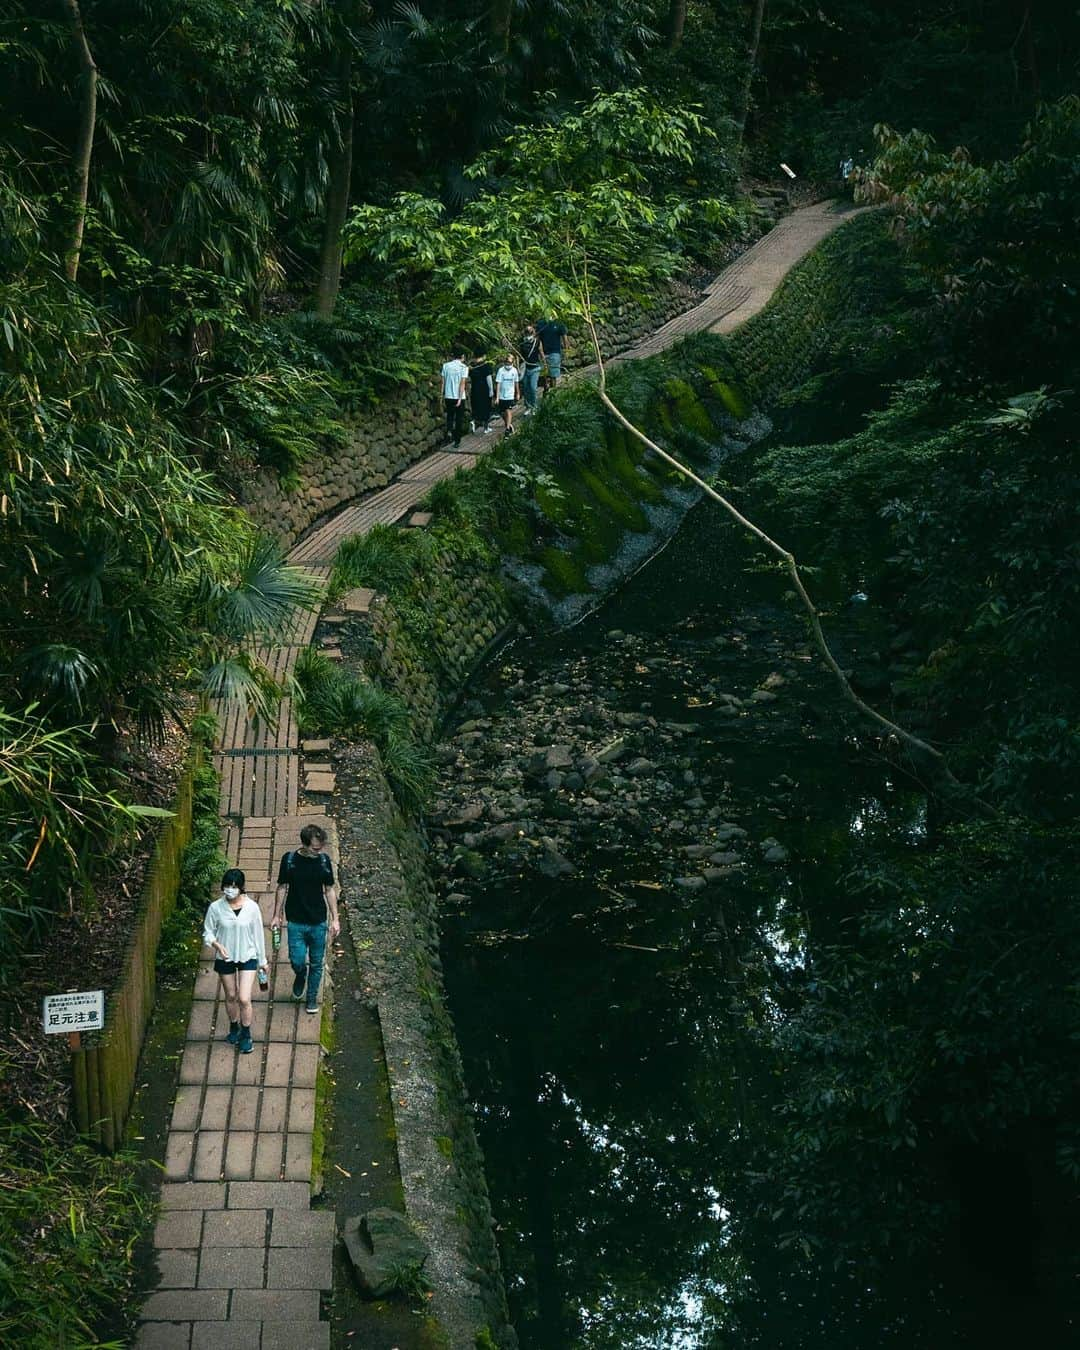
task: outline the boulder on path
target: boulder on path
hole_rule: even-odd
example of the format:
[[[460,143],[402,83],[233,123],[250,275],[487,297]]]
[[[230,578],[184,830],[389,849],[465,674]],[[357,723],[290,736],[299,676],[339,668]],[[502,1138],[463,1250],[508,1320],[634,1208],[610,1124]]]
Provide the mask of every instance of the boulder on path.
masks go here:
[[[361,1291],[366,1298],[379,1299],[416,1284],[429,1253],[427,1246],[415,1232],[404,1215],[390,1208],[376,1208],[362,1216],[347,1218],[343,1231],[343,1240],[357,1276]]]

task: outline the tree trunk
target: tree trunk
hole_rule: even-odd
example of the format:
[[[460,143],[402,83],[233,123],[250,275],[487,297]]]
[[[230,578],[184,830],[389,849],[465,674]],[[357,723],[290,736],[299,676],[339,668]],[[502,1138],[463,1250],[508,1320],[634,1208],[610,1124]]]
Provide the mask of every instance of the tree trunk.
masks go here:
[[[495,48],[501,58],[505,59],[509,53],[513,4],[513,0],[492,0],[490,11],[490,22]]]
[[[750,107],[753,79],[756,73],[766,0],[754,0],[750,39],[748,47],[745,80],[737,123],[738,127],[738,140],[740,144],[743,140]]]
[[[677,51],[682,43],[684,32],[687,9],[687,0],[670,0],[669,6],[667,27],[668,33],[667,47],[669,52],[673,53]]]
[[[1033,101],[1037,102],[1041,96],[1041,90],[1037,58],[1035,48],[1031,4],[1026,6],[1024,18],[1024,43],[1025,61],[1030,82]]]
[[[73,283],[77,279],[84,233],[88,196],[89,175],[96,124],[97,68],[85,34],[78,0],[63,0],[70,19],[72,34],[82,69],[82,103],[77,145],[74,156],[73,218],[69,243],[65,255],[64,269],[67,279]]]
[[[343,120],[340,144],[332,162],[316,297],[316,309],[319,316],[327,320],[332,317],[340,285],[343,249],[343,231],[349,206],[353,152],[354,120],[355,115],[351,87],[351,63],[347,61],[344,67],[343,78],[346,106]]]

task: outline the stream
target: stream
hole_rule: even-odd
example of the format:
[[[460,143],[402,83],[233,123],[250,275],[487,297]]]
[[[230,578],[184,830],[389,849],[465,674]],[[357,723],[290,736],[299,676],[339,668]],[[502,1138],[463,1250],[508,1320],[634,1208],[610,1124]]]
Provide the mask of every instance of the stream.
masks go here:
[[[561,635],[510,644],[477,678],[440,748],[441,786],[428,824],[441,891],[445,973],[486,1166],[514,1325],[525,1348],[696,1347],[748,1344],[816,1345],[813,1308],[792,1304],[779,1318],[789,1331],[750,1334],[746,1313],[768,1295],[770,1257],[744,1219],[754,1132],[783,1090],[762,1032],[784,1016],[807,977],[807,951],[848,914],[838,878],[853,849],[918,848],[925,832],[925,801],[909,782],[899,783],[872,735],[854,721],[811,648],[778,572],[752,569],[748,550],[708,503],[701,504],[668,547],[594,614]],[[872,607],[857,596],[840,600],[825,621],[840,660],[870,689],[895,661]]]

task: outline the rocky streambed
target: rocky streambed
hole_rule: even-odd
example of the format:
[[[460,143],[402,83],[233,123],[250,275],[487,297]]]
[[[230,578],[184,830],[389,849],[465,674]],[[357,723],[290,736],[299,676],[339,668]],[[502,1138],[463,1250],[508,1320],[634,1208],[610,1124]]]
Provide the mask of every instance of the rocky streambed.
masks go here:
[[[798,782],[784,767],[784,747],[817,736],[823,682],[808,648],[794,635],[782,637],[760,613],[735,612],[720,632],[706,631],[695,617],[683,617],[666,634],[609,629],[585,639],[585,647],[546,662],[543,651],[513,648],[489,676],[485,700],[470,700],[466,717],[440,747],[441,789],[430,818],[433,857],[448,884],[502,881],[531,873],[548,880],[596,871],[640,874],[651,883],[691,892],[727,882],[746,869],[787,863],[792,823],[803,817],[795,798]]]

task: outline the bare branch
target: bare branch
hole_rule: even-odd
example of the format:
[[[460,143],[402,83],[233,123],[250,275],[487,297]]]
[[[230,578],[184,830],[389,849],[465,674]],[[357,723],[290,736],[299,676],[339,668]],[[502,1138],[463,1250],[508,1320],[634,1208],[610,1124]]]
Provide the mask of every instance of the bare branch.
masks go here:
[[[608,394],[604,361],[590,303],[586,268],[581,284],[584,316],[591,335],[599,373],[599,392],[602,403],[619,423],[642,444],[697,486],[728,513],[731,518],[783,564],[808,619],[814,642],[825,663],[836,679],[845,697],[861,714],[918,755],[930,760],[949,785],[966,792],[963,786],[953,775],[942,753],[930,744],[880,713],[856,694],[832,652],[825,637],[818,612],[805,586],[793,554],[775,541],[710,484],[652,440],[626,417]]]

